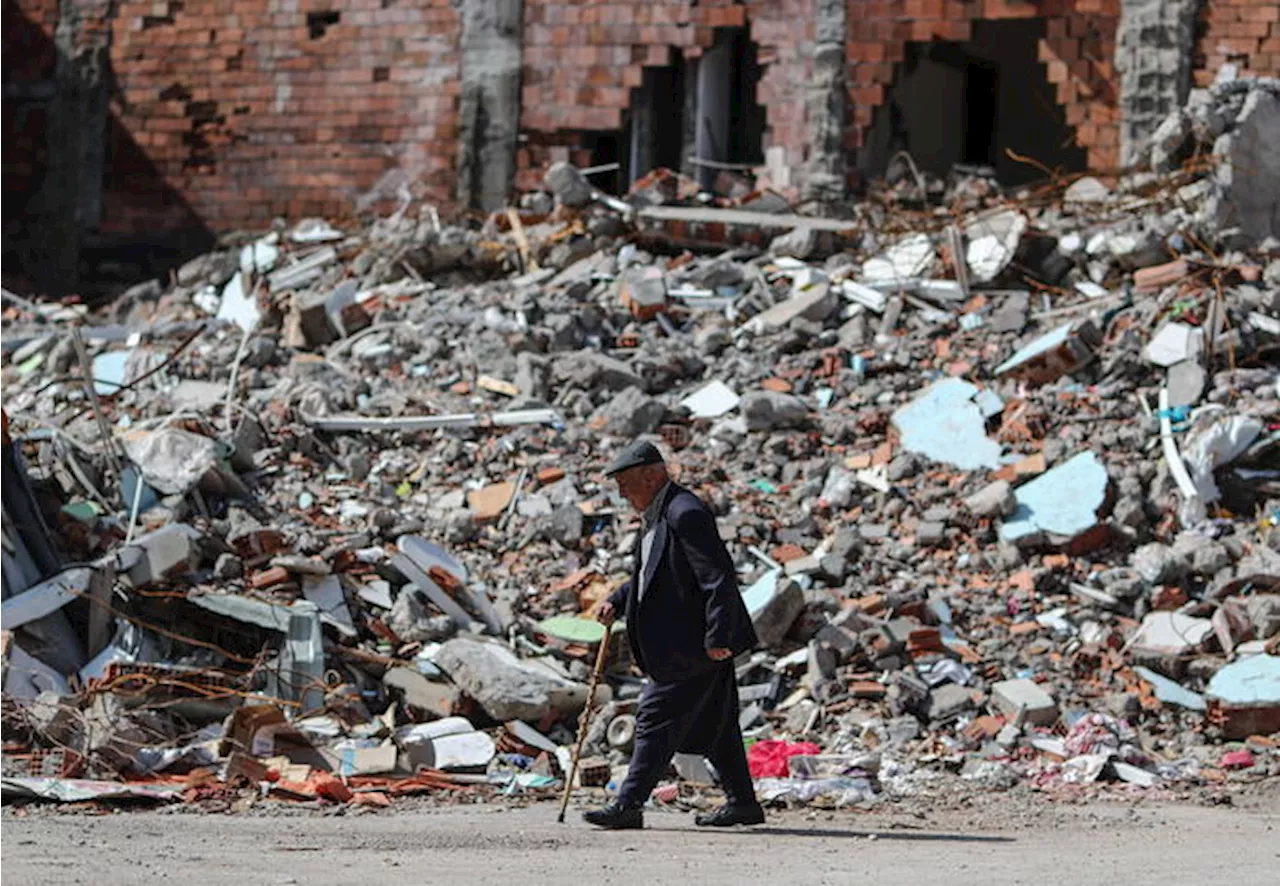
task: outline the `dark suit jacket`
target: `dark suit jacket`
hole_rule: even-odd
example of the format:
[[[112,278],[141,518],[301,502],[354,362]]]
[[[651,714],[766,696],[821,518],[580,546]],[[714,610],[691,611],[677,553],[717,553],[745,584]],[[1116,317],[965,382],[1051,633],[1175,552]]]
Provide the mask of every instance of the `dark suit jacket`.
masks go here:
[[[659,682],[677,682],[701,676],[724,664],[713,662],[705,652],[712,648],[729,648],[735,656],[754,647],[758,641],[738,586],[732,561],[718,533],[713,515],[694,493],[673,483],[666,489],[665,500],[656,522],[654,542],[648,562],[641,564],[643,574],[637,573],[609,598],[619,618],[624,618],[634,658],[640,669]]]

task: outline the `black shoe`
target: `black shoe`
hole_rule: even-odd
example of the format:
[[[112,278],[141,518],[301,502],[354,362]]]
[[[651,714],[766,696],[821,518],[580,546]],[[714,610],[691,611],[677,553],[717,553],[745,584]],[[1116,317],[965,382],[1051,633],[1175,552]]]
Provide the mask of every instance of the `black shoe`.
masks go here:
[[[695,825],[706,827],[728,827],[736,825],[757,825],[765,823],[765,816],[763,808],[757,803],[749,805],[725,805],[720,807],[712,812],[697,815],[695,819]]]
[[[643,829],[643,814],[640,808],[626,807],[615,801],[600,809],[587,811],[583,815],[583,819],[588,823],[608,830],[637,829]]]

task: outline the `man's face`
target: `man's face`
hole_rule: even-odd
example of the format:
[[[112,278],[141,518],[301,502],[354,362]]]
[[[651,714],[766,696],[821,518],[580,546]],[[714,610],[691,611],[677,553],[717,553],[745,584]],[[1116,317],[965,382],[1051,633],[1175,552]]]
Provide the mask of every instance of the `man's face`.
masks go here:
[[[616,480],[620,494],[635,508],[642,510],[644,506],[637,502],[642,498],[646,484],[643,467],[636,467],[621,472],[616,475]]]

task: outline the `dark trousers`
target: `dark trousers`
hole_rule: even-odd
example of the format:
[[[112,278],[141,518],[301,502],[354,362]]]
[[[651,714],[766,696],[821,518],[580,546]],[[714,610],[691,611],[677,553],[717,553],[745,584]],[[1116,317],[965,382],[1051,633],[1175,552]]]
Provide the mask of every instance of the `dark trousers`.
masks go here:
[[[627,776],[619,792],[619,801],[625,806],[638,808],[645,803],[677,752],[701,753],[715,767],[730,805],[750,805],[756,802],[740,728],[737,721],[737,691],[729,668],[727,681],[713,681],[713,685],[651,683],[646,688],[638,709],[636,738]]]

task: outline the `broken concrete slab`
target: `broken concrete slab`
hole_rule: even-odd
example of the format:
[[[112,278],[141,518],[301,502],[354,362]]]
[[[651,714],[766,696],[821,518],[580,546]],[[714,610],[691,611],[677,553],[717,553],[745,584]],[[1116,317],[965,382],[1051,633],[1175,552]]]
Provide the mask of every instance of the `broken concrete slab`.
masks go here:
[[[416,563],[405,554],[399,554],[391,559],[391,565],[395,568],[427,596],[430,601],[446,615],[450,617],[460,630],[469,631],[475,628],[470,615]]]
[[[185,574],[197,567],[200,556],[198,544],[201,536],[197,530],[184,524],[171,524],[153,532],[139,537],[116,553],[116,566],[118,571],[126,573],[133,586],[140,587],[176,575]]]
[[[936,251],[931,238],[925,233],[916,233],[906,237],[891,246],[882,253],[864,262],[861,271],[862,281],[868,284],[885,283],[892,284],[925,276],[933,264],[936,256]]]
[[[1111,190],[1094,176],[1083,176],[1075,181],[1064,191],[1063,199],[1066,204],[1091,204],[1106,201],[1111,195]]]
[[[19,593],[4,600],[0,607],[0,622],[5,630],[13,630],[58,611],[68,603],[83,596],[89,596],[92,583],[108,580],[105,573],[98,579],[98,571],[87,567],[76,567],[64,571]]]
[[[1280,142],[1280,97],[1263,89],[1249,90],[1235,124],[1235,131],[1220,138],[1214,146],[1214,154],[1226,161],[1218,165],[1214,175],[1227,194],[1220,211],[1219,223],[1224,226],[1237,227],[1245,241],[1256,243],[1271,237],[1280,237],[1280,153],[1274,149]]]
[[[520,660],[506,645],[465,638],[455,638],[444,643],[432,659],[464,693],[476,700],[489,716],[501,721],[517,719],[538,721],[549,715],[559,716],[578,712],[587,701],[587,687],[562,675],[536,659]]]
[[[739,406],[740,396],[722,381],[714,380],[694,393],[689,395],[680,401],[681,405],[688,409],[692,417],[709,419],[721,417]]]
[[[256,292],[250,287],[246,287],[244,274],[237,272],[223,288],[220,305],[217,312],[217,319],[233,323],[245,331],[252,331],[261,320],[261,313],[257,305]]]
[[[884,313],[887,301],[887,296],[875,288],[869,287],[852,280],[844,280],[841,284],[841,290],[845,298],[876,313]]]
[[[1094,528],[1100,521],[1099,512],[1105,501],[1109,481],[1106,468],[1094,453],[1087,451],[1078,454],[1055,468],[1019,487],[1015,493],[1017,508],[1001,527],[1000,534],[1005,541],[1023,544],[1045,541],[1051,544],[1065,544]]]
[[[1028,218],[1016,209],[997,209],[978,215],[966,224],[964,232],[968,243],[965,259],[973,281],[979,283],[987,283],[995,279],[1010,264],[1017,253],[1022,237],[1028,226]]]
[[[1188,616],[1177,612],[1161,611],[1148,614],[1143,620],[1138,630],[1127,645],[1135,656],[1154,658],[1168,657],[1179,658],[1194,652],[1214,632],[1211,620]]]
[[[347,604],[345,592],[340,577],[336,575],[305,575],[302,582],[302,589],[304,597],[316,605],[321,613],[321,619],[348,637],[354,637],[358,635],[352,616]]]
[[[997,682],[991,686],[991,706],[1011,721],[1019,721],[1039,726],[1051,726],[1058,718],[1058,708],[1054,699],[1041,685],[1030,679],[1015,679]]]
[[[1203,350],[1203,331],[1198,327],[1179,322],[1169,322],[1162,326],[1154,335],[1144,350],[1144,356],[1150,363],[1166,368],[1185,361],[1198,362]]]
[[[303,287],[319,278],[326,267],[336,261],[338,257],[336,250],[331,247],[323,247],[284,267],[280,267],[268,274],[267,279],[271,293]]]
[[[1024,380],[1031,384],[1044,384],[1081,369],[1095,357],[1094,349],[1099,338],[1096,328],[1090,320],[1065,324],[1033,340],[1021,348],[994,370],[995,375],[1005,375]]]
[[[781,570],[771,570],[743,591],[743,601],[747,608],[761,646],[765,648],[777,648],[805,606],[803,591],[795,581],[784,579]]]
[[[909,405],[901,408],[893,414],[893,423],[901,433],[903,448],[964,470],[1000,467],[1001,445],[986,436],[984,415],[975,398],[981,393],[977,387],[960,379],[951,378],[935,383]]]
[[[1206,689],[1206,695],[1220,706],[1221,719],[1225,738],[1241,739],[1251,735],[1267,735],[1280,731],[1280,656],[1259,654],[1242,658],[1219,669],[1210,680]]]
[[[1189,710],[1202,711],[1206,710],[1206,703],[1204,697],[1198,693],[1189,690],[1172,680],[1145,667],[1139,666],[1134,668],[1135,673],[1144,680],[1152,685],[1157,699],[1166,704],[1174,704]]]
[[[476,734],[475,728],[467,718],[459,716],[448,716],[431,722],[405,725],[396,730],[395,740],[402,752],[399,758],[399,764],[402,769],[413,772],[423,768],[431,769],[442,768],[438,763],[436,743],[450,738]]]
[[[227,392],[226,385],[205,381],[187,379],[182,381],[174,387],[169,396],[175,410],[203,412],[214,407],[225,399]]]
[[[399,640],[406,643],[424,643],[448,639],[458,631],[458,624],[448,615],[432,615],[424,604],[422,592],[413,584],[405,586],[394,600],[385,607],[391,611],[385,616],[385,624]]]
[[[459,707],[460,694],[458,688],[450,684],[430,680],[416,670],[405,667],[389,668],[381,679],[386,688],[399,694],[403,704],[409,708],[431,717],[446,717],[454,713]]]
[[[824,321],[839,309],[839,296],[831,286],[824,281],[798,291],[789,298],[772,306],[750,319],[749,325],[761,334],[784,328],[798,318],[802,318],[819,323]]]

